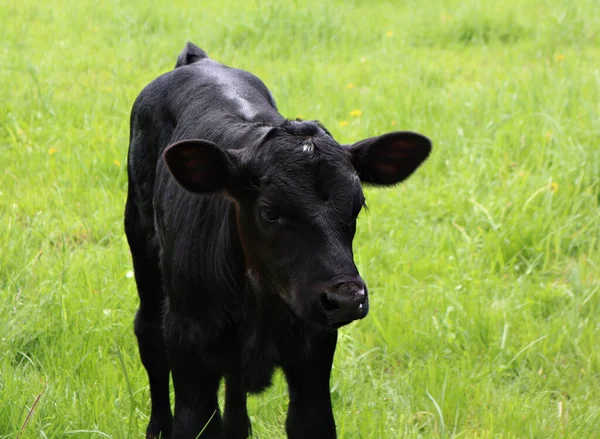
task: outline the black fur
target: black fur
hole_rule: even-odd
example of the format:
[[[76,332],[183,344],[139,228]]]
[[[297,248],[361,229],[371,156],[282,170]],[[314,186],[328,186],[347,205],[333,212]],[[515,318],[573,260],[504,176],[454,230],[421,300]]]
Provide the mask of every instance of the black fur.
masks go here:
[[[194,438],[204,428],[203,438],[246,438],[251,432],[246,407],[246,394],[259,392],[269,386],[274,369],[281,366],[288,382],[290,398],[286,428],[289,438],[334,438],[336,434],[329,393],[329,379],[339,326],[366,315],[369,307],[366,288],[353,261],[352,246],[357,216],[365,202],[358,176],[368,183],[389,185],[405,179],[429,154],[430,142],[416,133],[392,133],[350,146],[340,146],[320,124],[314,121],[288,121],[278,113],[272,96],[262,82],[250,73],[226,67],[208,58],[205,52],[188,42],[173,71],[158,77],[141,92],[132,109],[128,166],[129,186],[125,214],[125,228],[132,255],[141,304],[134,323],[141,356],[149,377],[152,408],[146,437]],[[222,419],[216,394],[221,378],[226,380],[226,400]],[[168,373],[172,373],[175,390],[175,417],[170,412]]]

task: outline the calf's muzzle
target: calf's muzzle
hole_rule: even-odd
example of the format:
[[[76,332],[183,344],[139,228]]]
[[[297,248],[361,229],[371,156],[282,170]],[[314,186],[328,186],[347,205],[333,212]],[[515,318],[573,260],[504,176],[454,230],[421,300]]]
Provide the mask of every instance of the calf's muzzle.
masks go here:
[[[337,328],[358,319],[362,319],[367,315],[369,306],[367,288],[363,280],[359,276],[336,282],[325,288],[321,296],[321,304],[329,325]]]

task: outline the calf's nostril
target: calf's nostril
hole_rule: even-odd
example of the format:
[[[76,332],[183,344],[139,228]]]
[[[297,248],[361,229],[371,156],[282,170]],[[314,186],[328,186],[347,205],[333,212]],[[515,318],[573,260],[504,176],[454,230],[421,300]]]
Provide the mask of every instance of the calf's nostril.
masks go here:
[[[335,311],[339,309],[339,304],[336,303],[328,298],[328,296],[325,292],[321,297],[321,300],[323,308],[328,312]]]

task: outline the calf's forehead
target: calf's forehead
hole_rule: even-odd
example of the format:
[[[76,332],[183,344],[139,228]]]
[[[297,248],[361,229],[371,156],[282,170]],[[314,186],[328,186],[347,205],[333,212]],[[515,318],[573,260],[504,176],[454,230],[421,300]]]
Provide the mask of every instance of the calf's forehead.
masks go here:
[[[361,192],[360,181],[347,152],[337,145],[328,150],[318,150],[312,143],[299,143],[295,150],[281,150],[269,155],[264,164],[260,177],[261,186],[268,195],[293,199],[303,198],[307,201],[312,199],[319,200],[339,200],[351,198],[354,193]]]

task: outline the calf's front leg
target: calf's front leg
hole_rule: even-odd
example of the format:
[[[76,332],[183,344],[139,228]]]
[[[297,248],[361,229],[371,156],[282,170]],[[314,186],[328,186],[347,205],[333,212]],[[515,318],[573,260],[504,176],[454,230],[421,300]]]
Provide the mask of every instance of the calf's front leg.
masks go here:
[[[221,418],[217,395],[220,381],[222,376],[218,367],[219,352],[215,352],[210,346],[194,344],[181,339],[181,335],[186,333],[181,330],[175,330],[167,324],[165,331],[175,395],[175,406],[172,430],[172,439],[222,439],[223,435]],[[177,319],[170,319],[168,315],[164,321],[176,323]]]
[[[223,437],[222,432],[220,411],[217,398],[220,376],[211,372],[198,363],[191,362],[185,365],[178,364],[172,364],[172,374],[175,393],[175,406],[172,433],[172,439],[194,439],[198,438],[219,439]]]
[[[288,439],[336,439],[335,423],[332,410],[329,383],[331,370],[337,339],[337,331],[333,330],[318,335],[311,341],[309,350],[301,356],[290,355],[281,363],[287,380],[290,399],[286,423],[286,430]]]
[[[225,406],[223,418],[224,434],[225,439],[245,439],[251,436],[251,426],[247,411],[246,402],[246,392],[243,386],[239,371],[226,377],[225,392]]]

